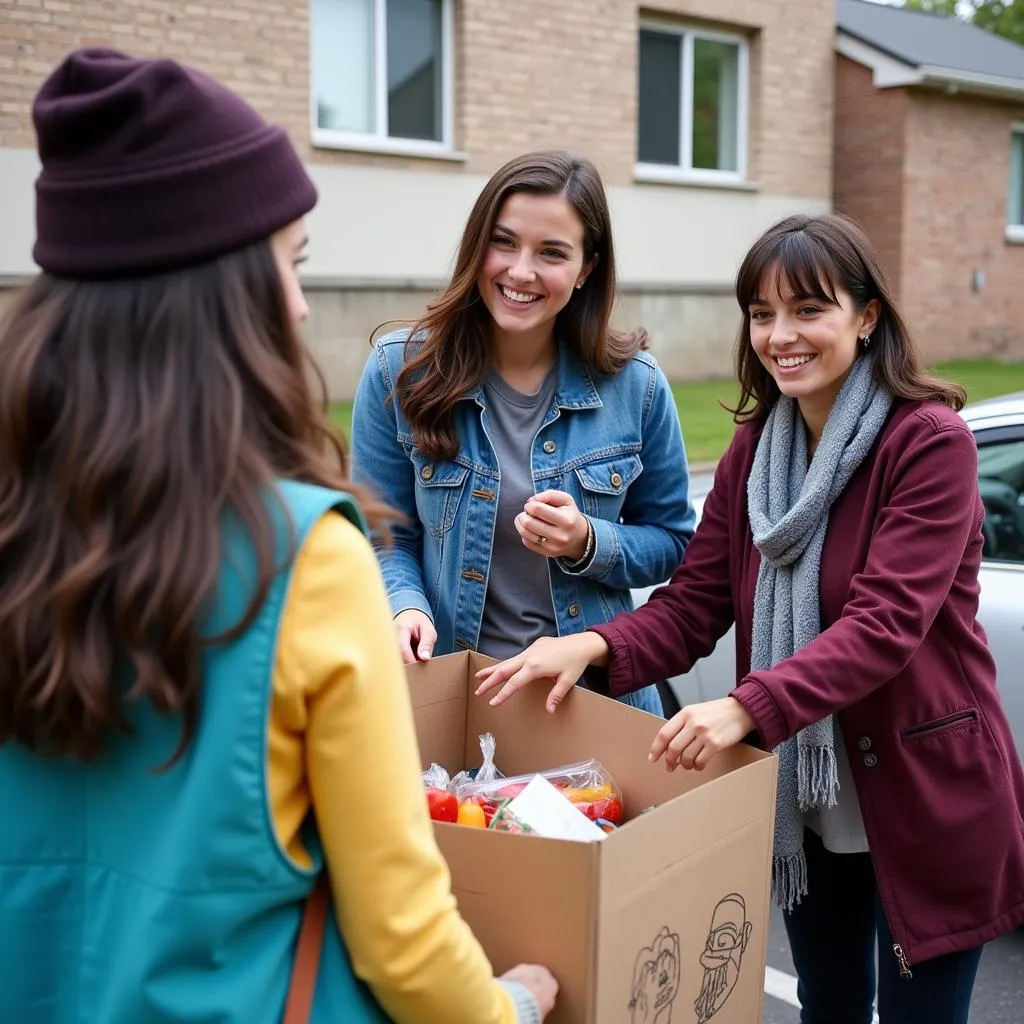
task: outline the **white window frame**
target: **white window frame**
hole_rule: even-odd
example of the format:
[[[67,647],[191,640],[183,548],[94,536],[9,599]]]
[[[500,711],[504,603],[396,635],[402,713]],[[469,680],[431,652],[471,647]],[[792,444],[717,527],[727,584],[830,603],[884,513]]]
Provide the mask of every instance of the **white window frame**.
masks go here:
[[[635,162],[634,177],[638,181],[747,187],[748,133],[749,45],[747,38],[739,34],[710,31],[683,23],[641,19],[640,30],[682,37],[680,124],[681,163],[676,165]],[[737,94],[737,169],[733,171],[692,168],[693,43],[695,39],[738,45]],[[637,56],[639,72],[639,32],[637,38]],[[636,120],[639,126],[639,107]]]
[[[317,107],[313,78],[313,36],[316,30],[310,3],[310,100],[311,140],[314,147],[465,161],[467,155],[454,150],[455,122],[455,0],[442,0],[442,70],[442,137],[441,141],[431,140],[395,138],[388,135],[387,30],[386,0],[370,0],[374,6],[374,75],[373,88],[376,131],[366,133],[320,128],[317,121]]]
[[[1006,241],[1013,244],[1024,244],[1024,223],[1010,223],[1010,201],[1009,196],[1010,188],[1015,184],[1022,187],[1024,192],[1024,181],[1014,183],[1012,179],[1012,149],[1018,136],[1024,141],[1024,122],[1013,122],[1010,127],[1011,165],[1011,179],[1008,183],[1005,234]],[[1024,220],[1024,199],[1022,199],[1022,220]],[[1024,177],[1024,166],[1021,170],[1022,177]]]

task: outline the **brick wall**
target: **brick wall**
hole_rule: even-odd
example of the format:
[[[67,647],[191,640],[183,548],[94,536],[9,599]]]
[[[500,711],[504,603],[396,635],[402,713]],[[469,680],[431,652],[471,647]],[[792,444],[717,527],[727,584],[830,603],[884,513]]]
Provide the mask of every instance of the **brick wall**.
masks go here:
[[[571,145],[595,159],[610,184],[630,184],[636,151],[637,7],[622,0],[522,0],[512,9],[505,0],[475,0],[464,6],[464,87],[461,143],[471,155],[471,168],[487,173],[506,158],[526,148],[557,143]],[[831,184],[831,89],[833,58],[834,10],[831,0],[653,0],[642,5],[640,14],[745,34],[750,42],[750,101],[749,174],[767,192],[780,195],[829,196]]]
[[[836,64],[833,201],[836,210],[853,216],[866,231],[878,250],[892,286],[899,295],[901,276],[906,111],[908,100],[906,89],[875,89],[871,70],[841,55]]]
[[[751,42],[750,137],[751,175],[766,193],[788,196],[830,197],[831,185],[835,11],[833,0],[652,0],[641,5],[643,13],[668,14],[714,28],[746,31]]]
[[[929,360],[978,356],[1024,358],[1024,248],[1005,242],[1006,199],[1009,174],[1011,124],[1024,121],[1024,108],[997,100],[918,89],[875,89],[871,69],[839,56],[836,71],[834,207],[857,217],[879,249],[906,321]],[[981,271],[985,279],[980,291],[973,287],[974,271]]]
[[[638,7],[624,0],[522,0],[511,6],[504,0],[457,0],[456,145],[470,155],[467,164],[312,149],[309,140],[309,3],[305,0],[222,0],[218,3],[174,0],[4,0],[5,11],[0,33],[0,146],[32,147],[29,103],[40,82],[69,48],[89,43],[108,43],[138,54],[171,54],[209,71],[240,92],[269,118],[286,125],[305,158],[323,162],[429,168],[435,171],[490,173],[503,159],[527,149],[559,143],[594,157],[612,185],[631,183],[636,144],[635,123]],[[643,12],[746,33],[751,41],[750,173],[769,194],[827,197],[830,187],[833,2],[825,0],[651,0]]]
[[[1005,242],[1007,190],[1009,177],[1011,124],[1024,121],[1024,108],[997,101],[918,91],[912,95],[907,112],[902,299],[909,320],[929,355],[936,358],[984,355],[1024,358],[1024,247]],[[977,269],[985,274],[985,286],[979,291],[972,289],[972,275]]]

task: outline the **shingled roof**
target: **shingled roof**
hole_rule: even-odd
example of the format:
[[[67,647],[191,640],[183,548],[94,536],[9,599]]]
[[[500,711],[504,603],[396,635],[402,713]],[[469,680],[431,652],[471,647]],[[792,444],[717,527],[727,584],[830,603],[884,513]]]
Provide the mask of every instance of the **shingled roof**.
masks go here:
[[[875,68],[876,85],[930,85],[999,94],[1024,92],[1024,47],[953,17],[938,15],[860,0],[837,0],[837,49],[843,54]]]

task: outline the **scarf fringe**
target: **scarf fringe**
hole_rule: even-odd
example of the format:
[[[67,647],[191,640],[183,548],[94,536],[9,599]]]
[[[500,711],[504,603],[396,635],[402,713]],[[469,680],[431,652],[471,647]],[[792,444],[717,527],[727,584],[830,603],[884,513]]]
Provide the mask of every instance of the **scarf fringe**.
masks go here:
[[[807,866],[804,852],[802,848],[796,852],[775,857],[773,863],[772,896],[778,906],[785,911],[792,911],[795,905],[799,904],[802,898],[808,891]]]
[[[799,806],[802,811],[835,806],[838,800],[838,768],[834,747],[814,746],[800,748],[798,755],[797,776]]]

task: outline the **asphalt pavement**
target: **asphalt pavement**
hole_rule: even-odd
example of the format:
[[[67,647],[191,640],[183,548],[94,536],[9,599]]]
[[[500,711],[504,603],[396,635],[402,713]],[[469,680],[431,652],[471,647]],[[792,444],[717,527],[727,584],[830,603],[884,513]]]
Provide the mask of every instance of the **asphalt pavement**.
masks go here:
[[[1024,930],[1019,930],[987,945],[982,958],[971,1007],[970,1024],[1020,1024],[1024,1017]],[[796,995],[796,980],[781,914],[777,909],[773,911],[768,943],[768,967],[765,986],[766,996],[762,1024],[799,1024],[800,1017]]]

